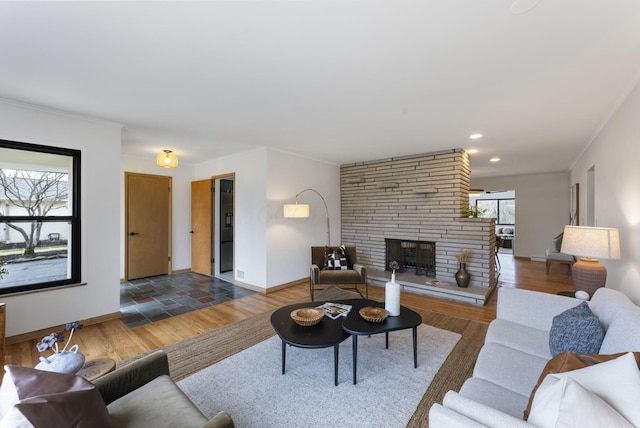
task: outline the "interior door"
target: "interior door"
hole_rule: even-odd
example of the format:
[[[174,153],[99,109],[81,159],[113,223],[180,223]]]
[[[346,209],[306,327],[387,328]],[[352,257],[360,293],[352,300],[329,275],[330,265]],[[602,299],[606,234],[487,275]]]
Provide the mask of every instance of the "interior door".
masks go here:
[[[133,279],[168,274],[170,270],[171,226],[171,189],[172,181],[171,177],[131,173],[125,173],[125,204],[126,261],[125,272],[127,279]]]
[[[213,229],[214,197],[213,199],[214,190],[213,181],[209,179],[205,180],[195,181],[191,183],[191,271],[197,273],[212,276],[214,259],[213,254]]]

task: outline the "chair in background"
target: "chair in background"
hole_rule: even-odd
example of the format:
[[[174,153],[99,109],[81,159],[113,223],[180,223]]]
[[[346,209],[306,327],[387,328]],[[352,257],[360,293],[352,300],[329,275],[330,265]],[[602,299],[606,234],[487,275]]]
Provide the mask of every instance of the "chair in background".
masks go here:
[[[568,272],[570,275],[572,266],[574,264],[575,260],[574,256],[565,253],[559,252],[562,245],[563,233],[562,233],[553,238],[553,249],[546,249],[546,272],[548,276],[551,264],[554,263],[562,264],[566,264],[568,268]]]
[[[317,289],[323,289],[322,285],[334,285],[355,290],[362,296],[368,299],[368,294],[367,271],[365,266],[357,263],[356,246],[345,246],[344,251],[346,258],[346,269],[329,269],[326,265],[326,258],[327,250],[336,254],[340,254],[340,247],[313,246],[311,250],[310,287],[311,300],[314,301],[314,291]],[[364,284],[365,288],[365,297],[358,288],[359,284]]]

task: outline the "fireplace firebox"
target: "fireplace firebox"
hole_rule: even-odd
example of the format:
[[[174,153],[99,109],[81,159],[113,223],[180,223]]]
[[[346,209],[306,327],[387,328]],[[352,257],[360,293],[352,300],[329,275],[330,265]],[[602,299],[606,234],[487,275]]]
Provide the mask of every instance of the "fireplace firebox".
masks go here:
[[[385,269],[390,271],[389,265],[391,261],[397,261],[400,266],[399,272],[412,272],[418,275],[424,275],[432,277],[436,277],[436,243],[427,241],[419,241],[395,239],[385,239],[386,257]]]

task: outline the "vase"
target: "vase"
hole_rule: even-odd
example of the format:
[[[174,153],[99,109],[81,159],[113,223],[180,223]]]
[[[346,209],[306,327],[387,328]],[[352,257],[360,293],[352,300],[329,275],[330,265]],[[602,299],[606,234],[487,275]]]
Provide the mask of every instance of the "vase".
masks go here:
[[[459,269],[455,274],[455,278],[458,286],[464,288],[468,287],[468,286],[470,282],[470,275],[466,270],[466,264],[464,263],[460,263],[459,265]]]
[[[78,372],[83,367],[85,360],[84,355],[78,351],[78,345],[74,345],[68,350],[55,353],[47,357],[40,357],[40,362],[35,368],[39,370],[61,373],[74,374]]]
[[[389,314],[389,316],[396,316],[400,315],[400,285],[395,282],[395,273],[392,273],[391,281],[385,284],[385,309]]]

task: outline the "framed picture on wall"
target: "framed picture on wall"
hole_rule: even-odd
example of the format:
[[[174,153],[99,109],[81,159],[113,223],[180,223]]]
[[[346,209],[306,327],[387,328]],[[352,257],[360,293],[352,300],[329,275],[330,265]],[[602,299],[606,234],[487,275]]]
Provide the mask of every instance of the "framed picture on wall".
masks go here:
[[[579,183],[575,183],[570,189],[570,225],[579,226]]]

